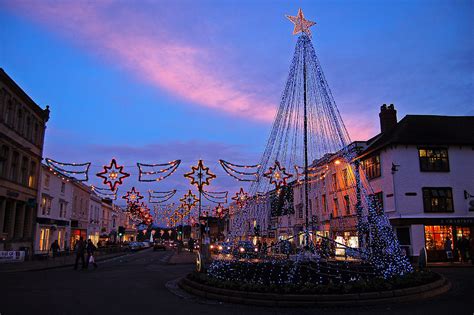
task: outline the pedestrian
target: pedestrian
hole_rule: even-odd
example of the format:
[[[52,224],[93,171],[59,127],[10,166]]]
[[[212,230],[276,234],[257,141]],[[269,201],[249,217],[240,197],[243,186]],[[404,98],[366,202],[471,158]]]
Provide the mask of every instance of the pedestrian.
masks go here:
[[[89,263],[92,263],[94,267],[95,268],[99,267],[95,261],[94,253],[97,248],[92,242],[91,239],[88,239],[87,244],[87,255],[86,270],[88,267]]]
[[[461,236],[463,237],[459,239],[458,246],[460,254],[461,262],[466,262],[466,253],[468,249],[466,242],[466,240],[465,236]]]
[[[449,237],[446,237],[444,245],[444,249],[446,253],[447,260],[451,262],[452,264],[453,260],[452,242]]]
[[[267,241],[264,241],[263,245],[262,246],[263,254],[264,256],[267,255],[268,246]]]
[[[76,256],[74,268],[76,271],[78,267],[79,260],[81,260],[83,270],[84,269],[86,268],[84,256],[85,252],[85,243],[82,236],[81,236],[79,240],[76,243],[74,247],[76,255]]]
[[[50,249],[52,252],[53,259],[57,256],[60,249],[60,247],[58,241],[59,240],[56,240],[51,244]]]

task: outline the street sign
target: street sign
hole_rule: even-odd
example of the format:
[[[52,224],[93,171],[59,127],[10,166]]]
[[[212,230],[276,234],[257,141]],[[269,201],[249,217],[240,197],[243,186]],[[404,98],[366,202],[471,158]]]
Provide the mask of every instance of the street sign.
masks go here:
[[[6,263],[23,262],[25,258],[25,251],[0,251],[0,263]]]

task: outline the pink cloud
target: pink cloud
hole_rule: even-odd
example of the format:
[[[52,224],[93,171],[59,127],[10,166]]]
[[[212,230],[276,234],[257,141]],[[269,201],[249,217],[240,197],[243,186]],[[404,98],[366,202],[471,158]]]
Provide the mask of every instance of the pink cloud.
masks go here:
[[[231,84],[237,80],[227,73],[219,72],[214,62],[219,58],[205,48],[184,43],[170,38],[147,20],[138,12],[114,12],[113,2],[90,2],[80,1],[48,2],[20,1],[9,3],[10,8],[20,13],[49,26],[91,49],[105,59],[128,68],[138,78],[192,103],[234,115],[268,122],[273,120],[277,104],[273,104],[269,101],[257,95],[251,86]]]

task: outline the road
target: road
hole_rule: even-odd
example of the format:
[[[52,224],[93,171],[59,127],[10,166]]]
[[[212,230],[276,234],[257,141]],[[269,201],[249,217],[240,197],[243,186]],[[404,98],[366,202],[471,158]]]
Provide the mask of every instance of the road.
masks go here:
[[[145,251],[125,256],[100,264],[99,269],[73,271],[72,268],[18,273],[5,273],[0,275],[0,315],[21,314],[157,314],[308,314],[406,314],[422,312],[428,314],[474,314],[474,268],[436,269],[451,280],[453,284],[452,290],[443,296],[428,300],[410,303],[372,307],[281,309],[228,304],[197,299],[186,294],[175,288],[172,281],[189,272],[194,267],[190,265],[168,265],[166,262],[171,252],[155,252],[146,249]]]

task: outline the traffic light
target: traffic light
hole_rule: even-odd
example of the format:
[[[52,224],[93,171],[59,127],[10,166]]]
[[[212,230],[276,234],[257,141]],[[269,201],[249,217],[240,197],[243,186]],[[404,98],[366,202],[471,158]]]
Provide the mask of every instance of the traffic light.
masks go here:
[[[123,236],[125,232],[125,227],[121,226],[119,226],[118,229],[118,233],[119,237]]]

